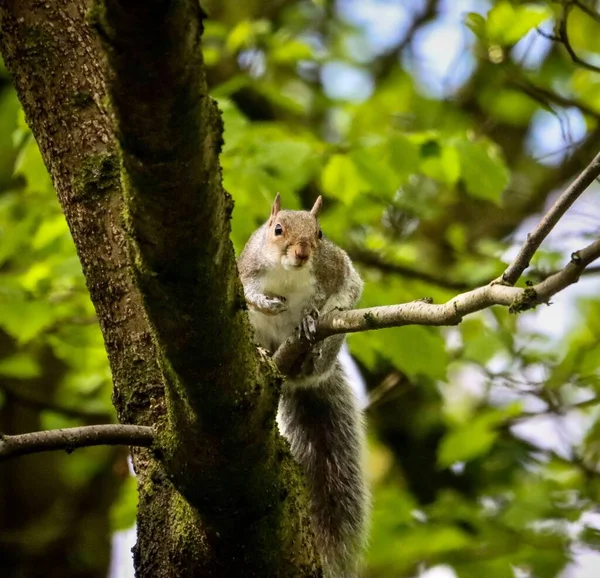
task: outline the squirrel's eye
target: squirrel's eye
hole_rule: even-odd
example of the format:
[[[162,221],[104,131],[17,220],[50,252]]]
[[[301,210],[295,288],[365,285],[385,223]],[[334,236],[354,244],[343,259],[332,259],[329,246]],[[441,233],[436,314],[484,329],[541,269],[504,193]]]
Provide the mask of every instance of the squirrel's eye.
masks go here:
[[[278,236],[282,234],[283,232],[283,230],[281,224],[277,224],[275,227],[274,232],[275,236]]]
[[[319,229],[318,234],[318,238],[321,239],[322,239],[323,235],[322,231],[323,230]]]

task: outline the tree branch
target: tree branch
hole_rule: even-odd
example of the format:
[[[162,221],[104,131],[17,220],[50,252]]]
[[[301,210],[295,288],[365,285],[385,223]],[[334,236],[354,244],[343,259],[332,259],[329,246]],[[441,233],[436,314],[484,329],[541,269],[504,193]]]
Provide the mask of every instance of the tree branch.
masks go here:
[[[543,241],[574,202],[600,174],[600,152],[594,158],[590,164],[583,170],[543,217],[535,230],[527,236],[527,240],[521,248],[517,256],[504,272],[501,278],[502,282],[514,285],[528,265],[531,259]]]
[[[600,266],[596,266],[594,267],[590,267],[584,270],[582,274],[582,275],[589,276],[600,274]]]
[[[357,248],[349,251],[348,252],[353,262],[361,263],[366,266],[375,268],[385,273],[397,274],[406,278],[425,282],[445,289],[456,290],[464,290],[473,286],[461,281],[455,281],[423,271],[416,270],[406,266],[388,261],[384,259],[374,252],[363,248]]]
[[[250,327],[240,305],[242,289],[237,275],[234,252],[230,237],[231,198],[222,188],[219,155],[222,144],[222,122],[216,103],[208,96],[200,45],[204,15],[198,3],[191,0],[135,3],[118,0],[104,0],[105,10],[96,15],[96,26],[103,38],[112,73],[108,85],[121,145],[123,178],[127,184],[127,223],[129,248],[136,277],[153,330],[170,368],[167,386],[179,389],[171,399],[185,399],[191,409],[201,415],[204,433],[209,427],[234,435],[247,436],[253,419],[226,421],[236,405],[236,388],[248,388],[247,394],[258,398],[248,407],[271,410],[262,393],[277,407],[272,390],[256,388],[253,377],[258,361],[252,342]],[[196,427],[187,412],[174,412],[172,416],[181,440],[171,448],[188,467],[175,467],[176,472],[190,471],[184,440],[196,435],[179,429],[179,425]],[[197,498],[204,501],[206,489],[198,483],[189,485],[198,489]],[[220,368],[230,363],[230,372],[226,375]],[[197,436],[198,443],[208,443],[208,437]],[[206,476],[206,467],[196,473]]]
[[[573,5],[571,3],[564,5],[563,14],[558,27],[558,34],[561,42],[569,54],[573,62],[585,68],[594,72],[600,72],[600,68],[585,61],[578,56],[572,46],[571,46],[567,31],[567,22],[570,11]]]
[[[34,453],[57,450],[65,450],[68,454],[78,448],[102,445],[126,445],[148,447],[152,445],[154,438],[153,428],[147,426],[125,425],[108,424],[42,431],[16,435],[8,435],[0,434],[0,460]]]
[[[508,81],[508,85],[513,87],[521,91],[533,100],[548,109],[552,110],[550,103],[553,103],[559,106],[567,108],[572,107],[578,108],[582,113],[600,121],[600,112],[589,105],[581,101],[565,97],[557,93],[542,87],[536,85],[524,77],[523,79],[512,79]]]
[[[526,311],[542,303],[548,303],[552,296],[577,281],[587,265],[600,257],[600,239],[573,253],[570,261],[565,268],[536,285],[522,289],[497,283],[493,283],[459,295],[444,304],[432,304],[427,299],[403,304],[329,313],[319,321],[315,342],[335,334],[359,332],[414,324],[434,326],[455,325],[461,322],[464,316],[494,305],[509,306],[512,312]],[[129,425],[97,425],[63,429],[51,430],[11,436],[0,434],[0,460],[32,453],[63,449],[70,453],[76,448],[100,445],[131,445],[149,447],[155,441],[152,427]],[[301,354],[312,345],[306,340],[294,335],[284,342],[272,358],[282,373],[287,373]]]
[[[570,261],[565,268],[536,285],[524,288],[518,288],[494,282],[479,288],[460,294],[444,304],[432,304],[428,299],[403,304],[329,313],[319,320],[315,341],[320,341],[331,335],[410,325],[446,326],[459,324],[466,315],[496,305],[508,306],[511,312],[516,313],[530,309],[542,303],[548,303],[552,296],[577,281],[585,267],[600,257],[600,240],[596,240],[586,247],[573,253]],[[308,351],[311,345],[307,340],[294,335],[285,341],[273,355],[273,359],[278,368],[284,375],[289,374],[300,356]]]
[[[589,7],[583,2],[579,0],[572,0],[572,4],[576,5],[579,9],[586,13],[591,18],[600,23],[600,14]]]
[[[0,388],[9,396],[15,399],[20,403],[37,409],[41,411],[45,410],[61,414],[65,416],[86,421],[88,424],[96,422],[98,424],[103,423],[111,419],[109,412],[97,412],[81,410],[73,407],[64,406],[52,400],[42,398],[23,387],[13,387],[6,382],[0,382]]]
[[[528,310],[542,303],[548,303],[552,296],[577,281],[587,266],[600,257],[600,239],[572,254],[570,262],[560,271],[537,284],[523,289],[505,285],[495,282],[459,295],[444,304],[433,304],[426,299],[403,304],[329,313],[319,321],[315,341],[319,341],[336,334],[358,332],[416,324],[433,326],[456,325],[467,315],[494,305],[508,306],[513,313]],[[147,447],[153,444],[154,436],[152,428],[145,426],[123,425],[99,425],[44,431],[12,436],[0,435],[0,459],[44,451],[63,449],[70,453],[76,448],[98,445],[133,445]],[[284,342],[272,357],[282,374],[288,373],[300,355],[312,346],[307,340],[294,335]]]
[[[562,16],[555,31],[558,34],[550,34],[543,31],[539,28],[536,29],[540,35],[549,40],[563,44],[569,55],[574,63],[593,72],[600,72],[600,68],[580,58],[573,48],[568,37],[567,28],[568,15],[575,4],[594,19],[599,21],[599,15],[590,10],[585,10],[580,2],[570,1],[563,5],[563,11]]]
[[[170,420],[156,427],[161,464],[171,483],[194,509],[189,508],[191,522],[199,513],[208,533],[219,533],[218,546],[204,555],[197,553],[189,558],[200,559],[205,575],[217,563],[227,575],[259,575],[282,576],[301,559],[308,569],[320,567],[306,507],[307,503],[297,465],[284,449],[283,440],[274,436],[278,398],[277,377],[260,359],[252,341],[251,326],[243,308],[243,293],[230,237],[231,197],[222,187],[219,156],[223,142],[223,125],[218,107],[208,94],[201,45],[204,14],[197,0],[132,2],[125,0],[103,0],[93,19],[104,42],[108,64],[108,89],[121,149],[121,175],[126,187],[125,225],[132,270],[144,301],[144,311],[150,323],[167,392],[164,402]],[[273,495],[284,496],[277,507],[272,507]],[[190,566],[194,576],[203,574],[196,564]],[[268,543],[268,557],[262,549]]]

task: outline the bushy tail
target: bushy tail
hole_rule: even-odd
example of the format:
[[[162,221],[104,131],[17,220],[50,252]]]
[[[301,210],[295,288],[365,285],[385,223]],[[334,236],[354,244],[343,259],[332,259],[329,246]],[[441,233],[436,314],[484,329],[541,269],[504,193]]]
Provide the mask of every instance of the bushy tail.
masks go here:
[[[333,370],[325,376],[314,377],[308,386],[291,382],[285,384],[279,407],[278,421],[281,432],[288,439],[294,457],[304,469],[309,486],[312,518],[318,546],[323,559],[326,576],[333,578],[349,578],[355,575],[358,558],[366,540],[369,499],[363,470],[364,432],[363,420],[354,394],[346,379],[341,365],[337,362]]]

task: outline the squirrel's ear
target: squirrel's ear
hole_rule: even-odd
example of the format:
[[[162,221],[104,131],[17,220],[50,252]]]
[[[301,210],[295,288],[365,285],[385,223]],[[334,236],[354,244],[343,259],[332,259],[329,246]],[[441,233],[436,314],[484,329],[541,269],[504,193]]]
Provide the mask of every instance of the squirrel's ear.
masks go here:
[[[271,225],[275,217],[279,212],[281,208],[281,201],[279,191],[276,195],[275,199],[272,206],[271,211],[269,222]]]
[[[321,208],[322,204],[322,196],[319,196],[316,200],[310,212],[313,216],[317,217]]]

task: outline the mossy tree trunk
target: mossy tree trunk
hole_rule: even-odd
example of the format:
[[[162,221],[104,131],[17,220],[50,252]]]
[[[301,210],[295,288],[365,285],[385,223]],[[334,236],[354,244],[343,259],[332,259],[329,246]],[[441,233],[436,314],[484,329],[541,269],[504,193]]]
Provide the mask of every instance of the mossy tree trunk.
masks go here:
[[[218,156],[222,140],[221,118],[213,101],[208,97],[200,47],[203,17],[197,1],[71,1],[0,0],[1,50],[40,148],[71,230],[104,337],[114,380],[114,403],[121,422],[155,426],[158,441],[152,451],[136,450],[133,457],[139,482],[138,537],[134,560],[138,576],[244,576],[277,577],[322,575],[312,541],[302,480],[274,425],[279,382],[269,363],[259,359],[252,342],[228,231],[232,202],[222,187]]]

